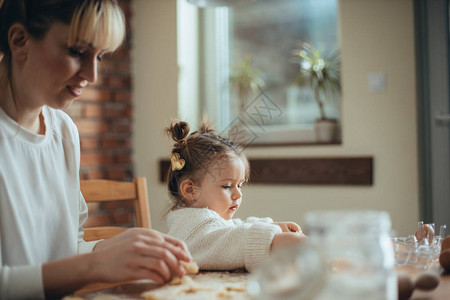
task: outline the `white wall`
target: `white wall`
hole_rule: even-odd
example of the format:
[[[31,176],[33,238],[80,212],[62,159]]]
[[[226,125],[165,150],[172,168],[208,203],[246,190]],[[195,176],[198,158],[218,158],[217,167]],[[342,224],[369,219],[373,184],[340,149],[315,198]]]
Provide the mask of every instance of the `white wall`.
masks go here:
[[[199,118],[200,113],[197,107],[199,107],[199,58],[198,13],[198,9],[194,6],[190,4],[185,0],[177,0],[177,37],[178,49],[183,48],[177,53],[178,61],[178,100],[179,118],[191,124],[195,123]]]
[[[316,209],[360,208],[387,210],[391,215],[394,230],[403,235],[414,233],[418,219],[418,173],[417,150],[413,5],[413,0],[341,0],[339,5],[340,13],[342,64],[342,128],[343,144],[338,146],[314,146],[251,148],[247,150],[248,157],[310,157],[327,156],[370,155],[374,157],[374,185],[369,187],[341,186],[285,186],[256,185],[247,187],[244,192],[244,202],[236,217],[245,217],[250,215],[271,216],[277,220],[292,220],[301,224],[304,212]],[[135,121],[134,126],[134,156],[136,176],[147,176],[153,227],[160,230],[166,230],[161,215],[168,202],[166,187],[158,182],[158,160],[169,156],[171,143],[163,131],[171,119],[177,116],[177,71],[176,0],[134,0],[133,38],[134,44],[133,56]],[[370,72],[385,72],[387,79],[387,90],[383,93],[371,94],[368,89],[367,77]]]
[[[134,0],[133,5],[133,11],[132,28],[133,32],[132,61],[134,88],[133,98],[134,112],[133,137],[135,176],[147,176],[149,194],[152,226],[157,229],[162,229],[161,220],[161,213],[167,200],[167,193],[164,187],[159,184],[158,162],[160,158],[166,158],[169,154],[169,140],[164,133],[164,128],[168,126],[171,119],[177,117],[177,73],[176,0]]]

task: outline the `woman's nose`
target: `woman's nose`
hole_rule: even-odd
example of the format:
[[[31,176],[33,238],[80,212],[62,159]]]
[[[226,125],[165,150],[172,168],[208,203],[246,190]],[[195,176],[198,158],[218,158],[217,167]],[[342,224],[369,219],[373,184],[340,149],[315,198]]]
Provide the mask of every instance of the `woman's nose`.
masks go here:
[[[87,80],[88,82],[92,83],[96,82],[97,78],[97,64],[98,62],[96,57],[94,58],[88,59],[82,62],[81,68],[79,72],[79,76],[83,79]]]

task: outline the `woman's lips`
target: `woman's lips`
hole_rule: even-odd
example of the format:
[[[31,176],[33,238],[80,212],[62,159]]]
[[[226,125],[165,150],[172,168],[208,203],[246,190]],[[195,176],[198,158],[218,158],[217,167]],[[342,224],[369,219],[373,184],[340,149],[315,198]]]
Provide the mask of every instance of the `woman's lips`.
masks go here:
[[[68,86],[66,87],[71,94],[75,97],[80,97],[82,93],[83,87],[74,87]]]
[[[231,206],[230,209],[230,210],[235,211],[237,211],[238,207],[238,205],[233,205],[235,206]]]

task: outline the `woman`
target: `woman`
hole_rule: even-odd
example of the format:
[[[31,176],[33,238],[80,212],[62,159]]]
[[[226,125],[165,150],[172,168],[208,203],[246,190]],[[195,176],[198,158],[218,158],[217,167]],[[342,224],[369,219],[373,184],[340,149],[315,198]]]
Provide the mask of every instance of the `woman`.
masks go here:
[[[179,261],[190,261],[190,255],[183,243],[164,234],[151,230],[139,228],[130,229],[108,240],[89,242],[83,241],[83,224],[87,217],[87,207],[80,192],[79,173],[80,150],[78,133],[75,124],[60,109],[68,106],[82,94],[84,88],[97,79],[97,64],[104,53],[115,50],[122,42],[125,32],[123,15],[115,0],[4,0],[0,8],[0,51],[3,56],[0,66],[1,75],[0,92],[0,299],[38,298],[51,297],[70,292],[88,283],[99,281],[108,282],[148,278],[160,283],[167,282],[172,276],[183,276],[185,272]]]

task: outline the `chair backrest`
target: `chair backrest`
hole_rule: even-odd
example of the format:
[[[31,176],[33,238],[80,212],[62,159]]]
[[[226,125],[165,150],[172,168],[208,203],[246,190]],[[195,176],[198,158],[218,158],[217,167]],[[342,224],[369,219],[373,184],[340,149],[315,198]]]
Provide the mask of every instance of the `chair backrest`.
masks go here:
[[[151,228],[149,204],[148,205],[147,183],[145,177],[139,177],[130,182],[125,182],[110,180],[81,180],[81,191],[87,203],[94,202],[118,201],[125,200],[132,200],[134,208],[136,224],[137,227]],[[99,226],[97,227],[92,227],[84,228],[84,239],[87,241],[109,238],[127,229],[127,228],[116,226]]]

